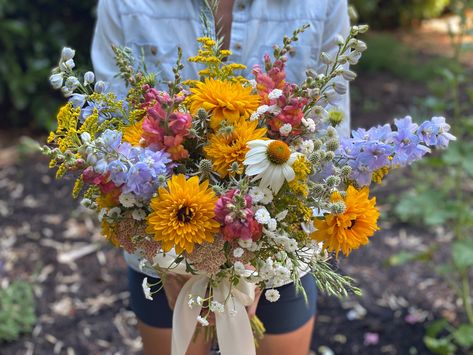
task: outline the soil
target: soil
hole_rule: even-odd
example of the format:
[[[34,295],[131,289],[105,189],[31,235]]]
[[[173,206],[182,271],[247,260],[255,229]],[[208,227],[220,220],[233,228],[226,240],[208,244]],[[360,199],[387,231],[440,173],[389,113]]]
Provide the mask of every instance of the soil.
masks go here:
[[[31,334],[25,334],[17,341],[0,344],[0,354],[10,355],[37,354],[142,354],[141,345],[136,328],[136,320],[129,308],[129,294],[127,290],[125,264],[120,251],[108,245],[98,233],[94,217],[82,208],[70,195],[72,180],[55,181],[54,172],[47,168],[47,159],[37,154],[21,155],[13,145],[19,140],[10,132],[0,132],[0,282],[2,286],[15,279],[27,280],[34,285],[38,321]],[[349,259],[341,258],[338,265],[343,272],[355,278],[363,291],[363,297],[350,296],[345,301],[319,294],[317,322],[312,347],[317,353],[329,355],[331,351],[336,354],[430,354],[423,344],[424,328],[429,321],[443,316],[454,323],[459,321],[458,302],[450,288],[432,272],[429,266],[421,263],[413,263],[390,267],[387,260],[401,250],[423,251],[434,241],[446,246],[451,235],[441,228],[434,230],[419,229],[383,219],[382,230],[373,237],[369,245],[352,253]],[[402,81],[387,74],[362,74],[353,86],[357,94],[353,99],[353,127],[367,127],[392,120],[394,116],[406,113],[414,97],[426,95],[427,89],[421,84]],[[387,196],[399,194],[396,182],[401,175],[395,173],[378,191],[378,201],[385,215],[392,207],[387,204]],[[362,98],[381,103],[366,111],[366,101]]]

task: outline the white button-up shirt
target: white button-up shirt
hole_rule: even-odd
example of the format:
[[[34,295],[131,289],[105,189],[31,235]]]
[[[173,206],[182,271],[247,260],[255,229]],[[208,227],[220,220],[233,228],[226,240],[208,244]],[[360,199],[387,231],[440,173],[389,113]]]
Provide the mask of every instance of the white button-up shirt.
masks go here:
[[[212,15],[204,4],[204,0],[99,0],[97,12],[97,21],[92,48],[92,60],[97,78],[108,82],[111,89],[123,95],[127,92],[123,81],[115,75],[118,73],[111,45],[126,46],[132,50],[137,61],[143,58],[149,72],[156,72],[163,81],[169,81],[174,77],[172,70],[177,58],[177,46],[181,47],[185,59],[196,54],[198,49],[196,38],[203,35],[203,29],[200,18],[201,11],[205,11],[211,19]],[[347,6],[347,0],[234,0],[229,50],[233,52],[228,61],[245,64],[248,68],[241,74],[251,79],[251,68],[258,63],[262,64],[263,54],[272,54],[272,45],[277,44],[281,45],[284,35],[290,36],[294,30],[305,24],[311,25],[294,45],[294,51],[289,55],[286,69],[287,81],[300,84],[305,78],[305,71],[310,68],[321,74],[326,67],[318,60],[322,51],[334,57],[337,50],[336,37],[338,33],[345,37],[349,32],[349,22]],[[338,131],[348,137],[350,124],[349,93],[334,100],[333,104],[345,112],[345,119]],[[181,75],[185,79],[197,79],[197,65],[187,62]],[[138,257],[125,253],[126,260],[133,268],[138,269]],[[144,270],[150,276],[156,276],[152,270]]]
[[[97,23],[92,48],[92,60],[97,77],[110,83],[111,89],[123,94],[125,90],[124,83],[116,75],[118,71],[111,46],[113,44],[131,48],[138,62],[143,55],[148,72],[156,72],[164,82],[173,79],[172,68],[177,58],[177,47],[182,47],[184,59],[196,54],[198,47],[196,39],[204,34],[200,18],[201,10],[212,16],[204,4],[204,0],[99,0],[97,12]],[[251,69],[254,64],[261,63],[264,53],[272,54],[272,45],[281,44],[284,36],[290,36],[294,30],[305,24],[310,24],[309,29],[299,36],[299,41],[295,43],[293,53],[289,56],[286,69],[288,82],[301,83],[305,78],[305,70],[310,68],[322,73],[325,68],[319,60],[321,51],[334,54],[338,48],[335,41],[336,34],[346,36],[349,31],[347,0],[234,0],[229,50],[233,52],[228,61],[245,64],[248,68],[241,74],[251,79]],[[343,135],[349,135],[349,93],[335,100],[334,104],[344,111],[346,115],[345,122],[339,130]],[[194,63],[186,63],[181,76],[186,79],[197,79],[198,66]]]

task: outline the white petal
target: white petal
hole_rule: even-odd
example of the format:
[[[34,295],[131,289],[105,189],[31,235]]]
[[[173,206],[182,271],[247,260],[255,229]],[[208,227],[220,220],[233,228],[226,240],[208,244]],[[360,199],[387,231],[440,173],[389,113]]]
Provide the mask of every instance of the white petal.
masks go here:
[[[248,147],[251,149],[255,147],[262,147],[260,146],[266,147],[273,141],[271,140],[254,140],[247,143]]]
[[[290,155],[290,157],[286,163],[287,164],[290,166],[294,165],[293,164],[300,154],[301,153],[295,152]]]
[[[295,177],[295,173],[293,169],[289,166],[288,165],[284,165],[283,168],[283,173],[287,181],[292,181]]]
[[[247,176],[252,176],[260,174],[267,170],[270,165],[269,161],[263,161],[263,162],[256,164],[253,165],[253,164],[247,167],[245,172]]]

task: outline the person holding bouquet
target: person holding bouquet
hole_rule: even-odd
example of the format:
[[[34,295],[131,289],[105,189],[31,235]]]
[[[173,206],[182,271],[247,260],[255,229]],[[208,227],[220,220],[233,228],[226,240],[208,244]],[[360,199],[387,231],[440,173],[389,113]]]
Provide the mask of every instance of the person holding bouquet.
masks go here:
[[[172,67],[176,61],[178,46],[182,48],[184,58],[188,58],[198,50],[195,38],[202,36],[202,12],[215,21],[210,28],[223,39],[222,48],[232,51],[227,61],[245,64],[248,68],[243,70],[242,75],[248,78],[253,66],[261,61],[264,55],[272,53],[272,44],[280,42],[285,35],[306,24],[311,25],[290,50],[286,67],[286,77],[289,82],[300,83],[305,79],[306,71],[312,69],[315,73],[323,72],[324,64],[320,54],[334,55],[337,51],[337,40],[348,35],[350,30],[347,5],[347,0],[288,0],[284,1],[262,0],[220,0],[217,8],[202,0],[182,0],[178,1],[158,0],[98,0],[97,21],[92,48],[92,56],[96,77],[107,82],[109,90],[126,95],[125,83],[116,75],[119,71],[115,62],[112,45],[130,48],[137,59],[141,58],[149,72],[156,72],[162,80],[160,84],[163,88],[173,77]],[[312,275],[301,275],[301,280],[307,295],[307,302],[291,282],[277,287],[279,302],[272,303],[270,297],[257,297],[253,305],[246,308],[251,318],[256,314],[263,323],[267,331],[256,352],[263,355],[283,354],[302,355],[308,354],[316,313],[316,287]],[[149,301],[143,295],[142,286],[145,276],[153,284],[159,277],[154,270],[140,267],[137,256],[125,252],[125,257],[129,267],[128,274],[132,308],[137,316],[145,354],[150,355],[171,355],[172,313],[177,297],[188,276],[167,274],[164,283],[164,288]],[[340,135],[348,136],[350,123],[349,96],[347,92],[329,103],[341,109],[344,119],[338,130]],[[202,333],[190,345],[187,353],[191,355],[208,354],[210,347]],[[192,79],[198,79],[198,69],[196,63],[186,63],[181,76]]]

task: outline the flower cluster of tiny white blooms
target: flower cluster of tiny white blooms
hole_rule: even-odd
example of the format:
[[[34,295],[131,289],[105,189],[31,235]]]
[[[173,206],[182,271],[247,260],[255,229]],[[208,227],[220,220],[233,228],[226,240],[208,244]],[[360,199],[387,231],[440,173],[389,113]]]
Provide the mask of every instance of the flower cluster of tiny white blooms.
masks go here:
[[[145,213],[147,212],[142,209],[136,209],[132,211],[132,215],[133,219],[140,221],[145,219],[147,214]]]
[[[246,271],[245,267],[243,263],[239,261],[236,261],[233,265],[233,267],[237,275],[243,276],[246,272]]]
[[[301,121],[304,126],[310,132],[315,132],[316,128],[316,125],[313,119],[309,118],[302,118],[302,120]]]
[[[270,302],[275,302],[279,300],[280,296],[280,294],[278,290],[274,289],[269,289],[265,291],[265,298]]]
[[[313,140],[309,140],[303,140],[300,145],[300,149],[301,153],[308,157],[314,150],[314,144]]]
[[[292,130],[292,125],[288,123],[287,123],[283,125],[282,125],[279,130],[281,136],[288,136],[289,134]]]
[[[205,318],[199,315],[198,317],[197,315],[197,321],[203,326],[208,326],[209,324],[208,320]]]
[[[256,211],[255,216],[255,218],[258,223],[267,226],[268,230],[273,231],[275,231],[277,227],[277,221],[275,218],[271,218],[271,216],[268,211],[265,207],[261,207]]]
[[[215,313],[223,313],[225,311],[224,306],[224,305],[218,302],[213,300],[213,302],[212,300],[209,307],[210,311],[211,311]]]
[[[119,197],[119,202],[126,208],[130,208],[136,205],[136,199],[134,195],[130,193],[122,193]]]
[[[278,89],[273,89],[268,95],[268,97],[270,100],[277,99],[282,96],[283,92],[282,90]]]
[[[238,239],[238,244],[241,248],[248,249],[252,247],[253,241],[250,239]]]
[[[233,256],[237,258],[239,258],[244,254],[244,250],[242,248],[238,247],[233,250]]]
[[[270,213],[268,211],[265,207],[261,207],[256,211],[255,216],[256,221],[260,224],[266,224],[270,221],[271,217]]]
[[[249,194],[252,199],[253,203],[260,203],[265,205],[271,203],[273,199],[273,195],[272,191],[268,188],[266,187],[262,188],[258,186],[254,186],[249,190]]]
[[[151,300],[153,300],[151,293],[151,290],[148,284],[148,281],[146,276],[143,280],[142,284],[142,288],[146,299]]]

